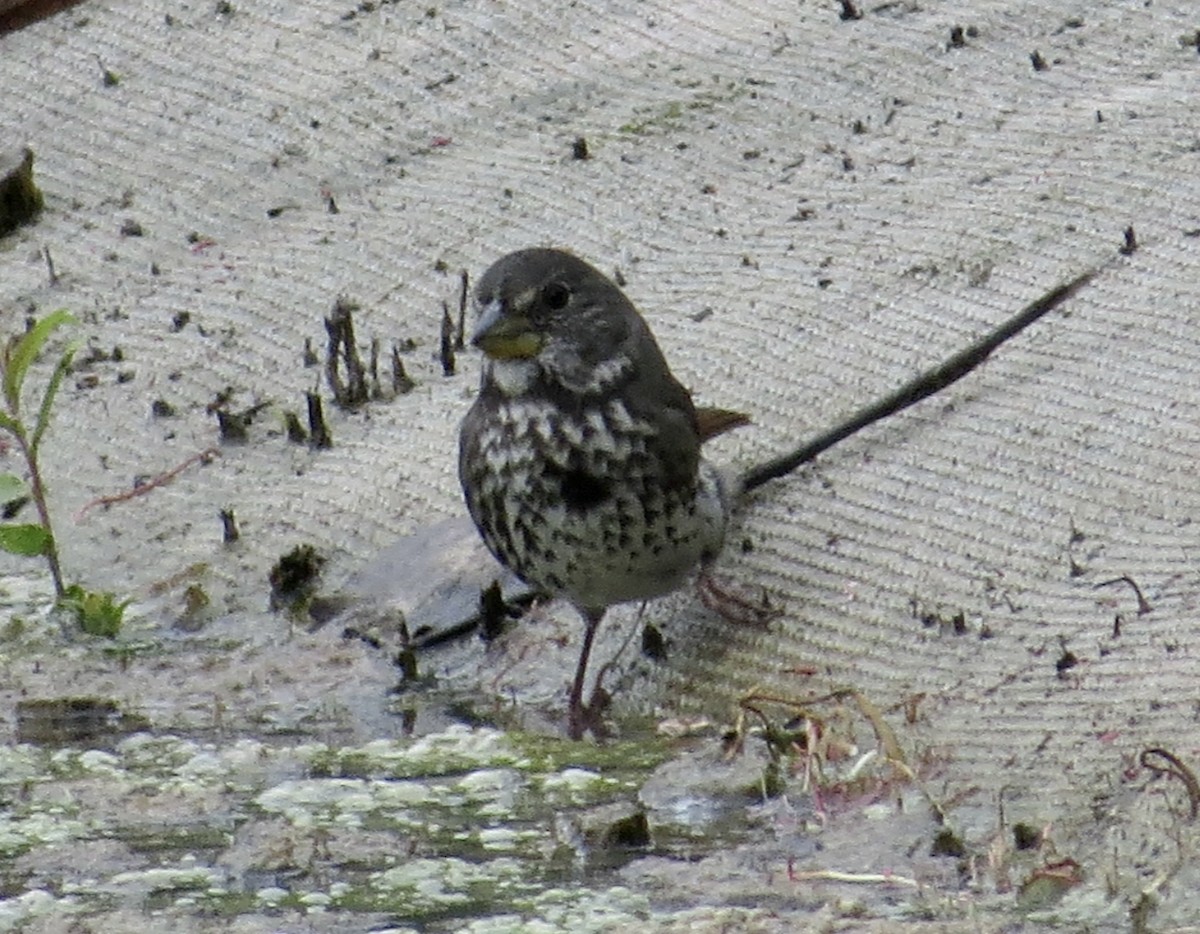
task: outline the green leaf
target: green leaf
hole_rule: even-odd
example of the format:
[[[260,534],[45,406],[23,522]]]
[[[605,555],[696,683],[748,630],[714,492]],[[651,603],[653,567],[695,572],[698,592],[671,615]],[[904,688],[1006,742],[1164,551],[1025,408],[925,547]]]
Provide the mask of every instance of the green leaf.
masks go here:
[[[63,597],[59,601],[59,605],[72,611],[81,630],[90,635],[114,638],[119,634],[123,621],[123,613],[132,600],[117,601],[115,595],[109,592],[98,592],[88,591],[78,584],[67,586]]]
[[[21,478],[13,474],[0,474],[0,504],[6,504],[22,498],[29,495],[28,487]]]
[[[54,399],[65,376],[69,369],[74,356],[80,344],[77,340],[69,346],[58,362],[45,390],[39,410],[36,424],[31,441],[31,449],[36,452],[42,436],[49,425],[51,410]]]
[[[60,309],[37,321],[32,328],[19,338],[10,350],[3,375],[3,388],[10,414],[15,415],[19,412],[21,388],[27,371],[41,349],[54,330],[67,323],[75,323],[75,319],[64,309]]]
[[[0,549],[17,555],[34,556],[46,554],[51,544],[51,535],[43,526],[36,524],[0,524]]]
[[[8,431],[15,435],[20,435],[22,431],[21,426],[18,420],[4,412],[0,412],[0,428]]]

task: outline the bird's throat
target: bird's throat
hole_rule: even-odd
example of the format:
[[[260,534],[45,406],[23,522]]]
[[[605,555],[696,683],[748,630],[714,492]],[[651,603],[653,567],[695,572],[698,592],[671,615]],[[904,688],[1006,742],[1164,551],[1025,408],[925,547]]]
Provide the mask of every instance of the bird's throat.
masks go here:
[[[485,379],[491,382],[503,397],[510,398],[518,398],[532,389],[538,377],[538,364],[532,359],[493,359],[486,363]]]

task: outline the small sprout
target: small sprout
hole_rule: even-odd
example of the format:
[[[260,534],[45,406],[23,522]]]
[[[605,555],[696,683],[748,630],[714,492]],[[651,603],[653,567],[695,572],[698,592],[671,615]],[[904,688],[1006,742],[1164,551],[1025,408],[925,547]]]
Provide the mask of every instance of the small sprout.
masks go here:
[[[463,269],[460,273],[460,286],[458,316],[457,326],[454,343],[454,350],[465,350],[465,322],[469,296],[469,275],[467,270]]]
[[[1064,646],[1062,655],[1058,659],[1055,664],[1057,675],[1061,679],[1065,679],[1068,672],[1079,664],[1079,658]]]
[[[298,416],[295,412],[288,411],[284,413],[286,437],[290,443],[299,444],[306,444],[309,436],[301,424]]]
[[[315,450],[328,449],[333,446],[331,433],[323,413],[323,407],[320,396],[315,393],[309,392],[305,394],[310,435],[310,444]]]
[[[1124,244],[1119,250],[1122,255],[1129,256],[1136,252],[1139,246],[1133,226],[1131,225],[1126,227],[1123,233]]]
[[[859,8],[854,4],[853,0],[841,0],[841,11],[838,17],[843,21],[850,21],[862,19],[863,15]]]
[[[397,346],[393,344],[391,355],[392,381],[393,394],[400,395],[410,392],[416,385],[406,371]]]
[[[931,846],[930,855],[936,857],[951,857],[961,859],[967,856],[967,851],[960,837],[948,828],[943,828],[938,832]]]
[[[43,207],[44,199],[33,178],[33,167],[34,155],[32,149],[24,148],[19,155],[12,153],[0,153],[0,236],[6,235],[21,225],[34,220]],[[51,272],[52,285],[56,279],[50,265],[49,253],[47,248],[44,255]]]
[[[209,618],[210,598],[202,586],[198,583],[191,583],[184,589],[182,610],[172,625],[175,630],[186,632],[196,632],[202,629]]]
[[[1014,847],[1018,850],[1031,850],[1036,849],[1042,844],[1042,834],[1037,828],[1025,823],[1018,823],[1013,826]]]
[[[240,530],[238,526],[235,514],[232,508],[219,510],[219,514],[222,524],[224,543],[229,544],[237,542],[240,538]]]
[[[302,357],[302,363],[305,368],[316,366],[320,362],[317,353],[313,348],[311,338],[306,337]]]
[[[344,296],[339,296],[330,315],[324,320],[328,339],[325,366],[327,383],[336,404],[345,409],[355,409],[367,402],[370,396],[367,380],[367,369],[359,353],[354,332],[353,315],[361,306]]]
[[[448,304],[443,301],[443,313],[440,332],[439,357],[444,376],[454,376],[456,371],[455,340],[454,342],[455,328]]]
[[[311,598],[315,591],[321,569],[326,560],[310,545],[301,545],[281,557],[269,574],[271,589],[271,609],[299,606]]]
[[[58,602],[59,606],[72,612],[80,629],[89,635],[115,639],[121,629],[124,612],[131,601],[127,600],[118,603],[113,593],[88,591],[76,583],[67,587]]]
[[[249,421],[243,414],[230,412],[219,408],[215,412],[218,422],[219,437],[222,443],[235,444],[243,444],[249,441],[248,425]]]

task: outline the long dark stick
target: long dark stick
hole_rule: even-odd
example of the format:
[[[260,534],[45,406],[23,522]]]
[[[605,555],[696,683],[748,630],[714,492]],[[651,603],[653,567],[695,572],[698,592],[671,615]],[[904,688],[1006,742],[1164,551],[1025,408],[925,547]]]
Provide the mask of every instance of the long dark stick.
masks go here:
[[[747,470],[740,479],[741,492],[750,492],[769,481],[790,473],[836,444],[872,424],[921,401],[959,380],[983,363],[998,347],[1071,297],[1105,268],[1105,264],[1088,271],[1045,294],[981,339],[935,367],[916,377],[891,394],[865,406],[846,420],[801,447]]]

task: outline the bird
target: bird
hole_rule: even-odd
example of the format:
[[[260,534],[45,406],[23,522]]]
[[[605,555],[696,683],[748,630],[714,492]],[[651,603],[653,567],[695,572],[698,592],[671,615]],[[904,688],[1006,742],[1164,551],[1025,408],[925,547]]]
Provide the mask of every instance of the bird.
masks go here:
[[[744,470],[717,466],[702,455],[703,442],[750,421],[746,415],[726,409],[696,407],[688,390],[676,379],[645,319],[616,283],[585,260],[562,248],[532,247],[510,252],[488,267],[473,290],[478,319],[470,343],[483,353],[480,387],[460,426],[458,474],[469,514],[491,554],[536,592],[566,599],[584,619],[583,639],[568,697],[567,733],[570,738],[603,737],[599,683],[589,703],[584,698],[589,657],[596,632],[609,607],[661,597],[680,588],[695,571],[706,572],[720,553],[732,513],[752,490],[792,471],[851,434],[942,389],[979,365],[995,348],[1074,294],[1100,270],[1097,266],[1050,291],[975,343],[804,445]]]

